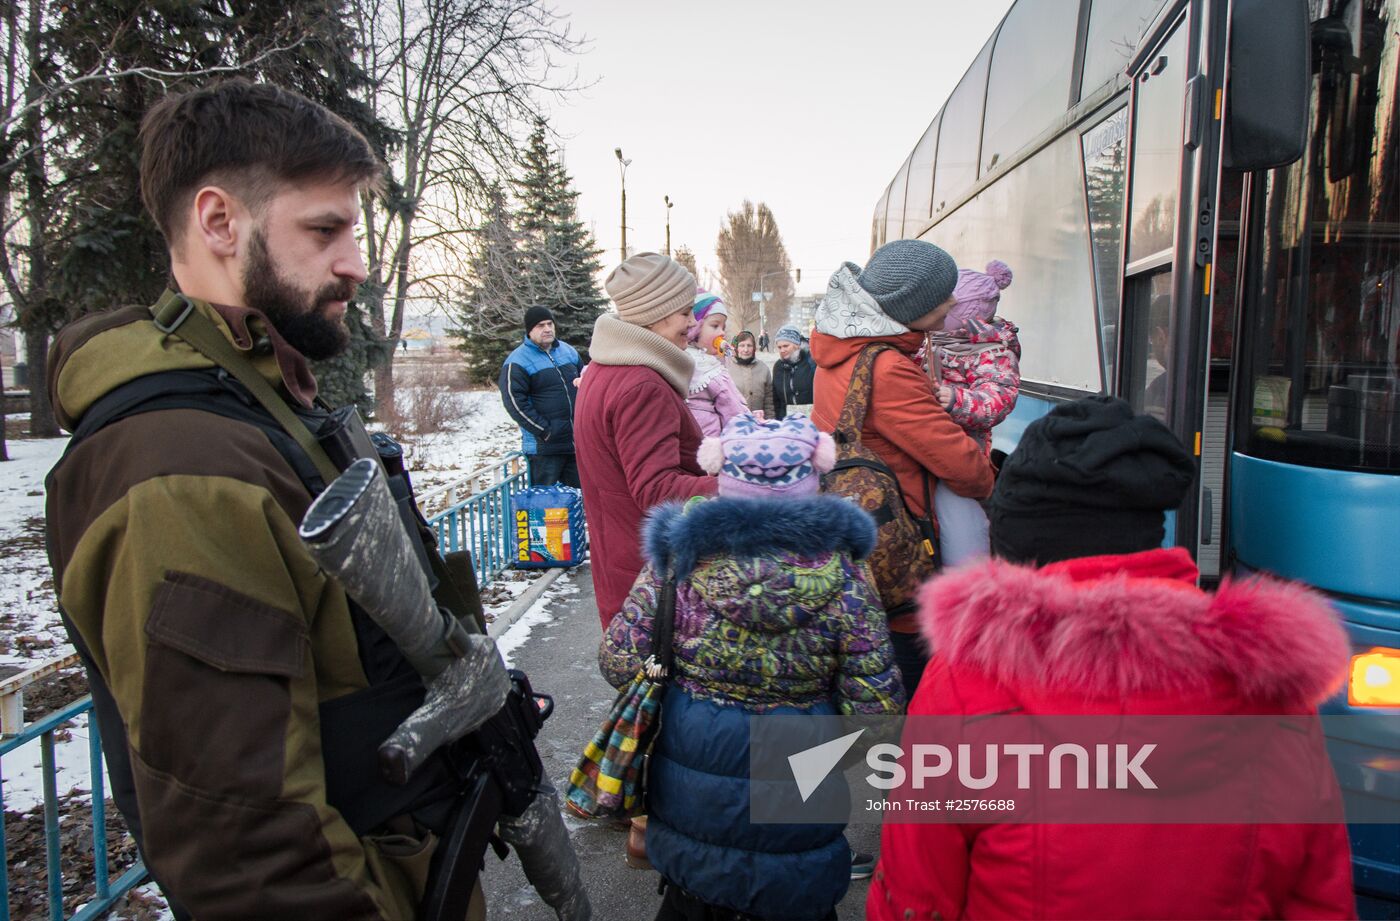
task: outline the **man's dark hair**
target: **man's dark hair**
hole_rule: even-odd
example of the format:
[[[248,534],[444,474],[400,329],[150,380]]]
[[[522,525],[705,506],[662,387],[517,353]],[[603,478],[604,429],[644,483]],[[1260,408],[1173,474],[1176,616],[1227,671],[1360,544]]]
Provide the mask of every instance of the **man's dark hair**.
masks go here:
[[[184,229],[181,217],[198,188],[211,182],[226,186],[252,210],[263,206],[281,183],[308,180],[362,182],[377,188],[383,167],[363,135],[342,118],[296,92],[266,83],[253,83],[241,78],[165,98],[145,114],[139,133],[141,190],[143,201],[170,246],[178,245]]]

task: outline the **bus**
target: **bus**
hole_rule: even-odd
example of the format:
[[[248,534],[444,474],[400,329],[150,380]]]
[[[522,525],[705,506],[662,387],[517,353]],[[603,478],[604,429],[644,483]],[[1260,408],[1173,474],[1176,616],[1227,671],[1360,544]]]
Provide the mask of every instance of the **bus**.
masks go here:
[[[1115,395],[1164,421],[1199,458],[1197,483],[1188,501],[1168,515],[1167,542],[1191,550],[1207,586],[1226,574],[1265,571],[1326,592],[1345,621],[1354,649],[1346,687],[1323,711],[1351,718],[1328,723],[1330,752],[1351,809],[1400,802],[1400,107],[1400,0],[1017,0],[987,41],[877,200],[871,251],[889,239],[920,238],[939,244],[969,268],[1002,258],[1017,276],[1002,298],[1002,312],[1021,327],[1023,387],[1015,412],[994,433],[994,447],[1010,452],[1027,424],[1061,402],[1100,392]],[[1358,904],[1363,916],[1400,918],[1400,827],[1352,824],[1351,839]]]

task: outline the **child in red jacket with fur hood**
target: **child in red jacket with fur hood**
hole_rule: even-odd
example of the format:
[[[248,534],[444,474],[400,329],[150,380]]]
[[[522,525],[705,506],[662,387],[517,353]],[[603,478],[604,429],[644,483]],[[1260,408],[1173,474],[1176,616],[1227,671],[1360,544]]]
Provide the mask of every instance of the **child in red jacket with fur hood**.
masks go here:
[[[1194,462],[1166,427],[1113,398],[1093,397],[1059,407],[1030,426],[1003,468],[991,501],[992,560],[932,580],[922,592],[921,629],[934,654],[909,707],[909,715],[1244,714],[1309,714],[1340,685],[1350,655],[1346,635],[1326,600],[1305,588],[1265,578],[1226,582],[1213,595],[1196,588],[1197,568],[1184,548],[1162,549],[1162,510],[1179,506],[1193,478]],[[871,921],[943,918],[1332,918],[1355,916],[1347,831],[1343,824],[887,824],[882,833],[882,856],[865,905]]]

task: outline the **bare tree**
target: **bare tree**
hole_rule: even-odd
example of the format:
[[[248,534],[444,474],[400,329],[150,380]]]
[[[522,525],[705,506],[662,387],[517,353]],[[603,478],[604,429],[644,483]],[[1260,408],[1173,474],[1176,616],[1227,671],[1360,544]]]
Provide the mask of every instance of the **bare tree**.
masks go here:
[[[760,310],[754,296],[761,293],[767,296],[765,315],[769,326],[776,326],[787,317],[794,292],[788,256],[774,217],[767,205],[745,200],[739,209],[728,214],[726,225],[719,234],[716,250],[723,297],[730,308],[733,321],[742,329],[757,329],[760,324]]]
[[[695,256],[692,250],[688,246],[682,245],[677,247],[674,253],[674,259],[688,270],[697,280],[697,284],[699,283],[700,275]]]
[[[368,289],[381,295],[369,301],[371,325],[392,346],[402,333],[405,307],[411,297],[433,296],[447,301],[471,275],[461,254],[492,182],[508,177],[538,113],[538,97],[570,89],[573,78],[560,75],[555,58],[580,50],[564,19],[541,0],[356,0],[354,13],[363,51],[362,65],[374,84],[369,101],[374,110],[400,133],[400,144],[390,162],[390,192],[380,201],[364,199],[364,221],[369,272]],[[376,401],[381,408],[393,406],[393,349],[376,371]]]
[[[61,226],[72,195],[92,178],[88,173],[91,166],[61,141],[63,119],[70,118],[75,96],[102,91],[124,80],[150,81],[162,85],[245,69],[297,46],[303,39],[290,32],[250,51],[235,65],[202,56],[184,69],[115,65],[114,50],[136,30],[139,12],[118,21],[116,28],[97,35],[75,37],[64,23],[50,22],[47,16],[72,14],[73,8],[37,0],[13,0],[0,4],[0,52],[3,56],[3,71],[0,75],[0,279],[15,310],[15,325],[23,331],[30,386],[30,433],[44,438],[60,434],[45,386],[49,336],[66,319],[64,306],[55,294],[55,251],[63,245]],[[68,159],[59,170],[51,162],[51,149]],[[67,56],[55,52],[56,35],[62,35]],[[76,64],[78,46],[87,64]],[[235,40],[229,35],[220,39],[229,48]]]

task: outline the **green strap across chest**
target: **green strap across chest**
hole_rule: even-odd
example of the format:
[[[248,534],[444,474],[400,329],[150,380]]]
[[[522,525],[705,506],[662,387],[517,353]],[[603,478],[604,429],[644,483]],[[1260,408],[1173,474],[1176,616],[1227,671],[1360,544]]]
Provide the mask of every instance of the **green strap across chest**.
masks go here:
[[[327,485],[338,477],[340,472],[311,432],[247,358],[239,352],[208,318],[195,307],[194,302],[184,295],[169,290],[150,308],[154,324],[165,335],[179,338],[235,377],[276,420],[313,462]]]

